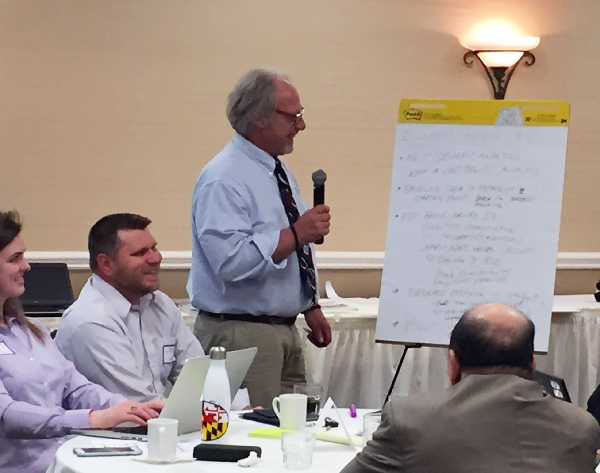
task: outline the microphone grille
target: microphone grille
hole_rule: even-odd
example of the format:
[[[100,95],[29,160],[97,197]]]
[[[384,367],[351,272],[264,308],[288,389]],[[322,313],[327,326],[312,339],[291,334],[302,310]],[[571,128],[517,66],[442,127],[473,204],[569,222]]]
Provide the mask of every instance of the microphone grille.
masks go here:
[[[324,184],[327,178],[327,176],[325,172],[321,169],[318,170],[314,172],[313,171],[312,178],[313,184],[317,186],[320,186]]]

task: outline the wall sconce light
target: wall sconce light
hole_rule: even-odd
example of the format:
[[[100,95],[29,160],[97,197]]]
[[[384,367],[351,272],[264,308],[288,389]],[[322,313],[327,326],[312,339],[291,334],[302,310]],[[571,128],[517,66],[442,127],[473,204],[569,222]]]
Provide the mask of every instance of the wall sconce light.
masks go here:
[[[517,35],[509,28],[499,25],[491,25],[481,29],[472,35],[460,40],[461,45],[470,50],[462,56],[464,63],[470,67],[476,59],[481,63],[485,70],[492,87],[495,99],[504,99],[509,81],[514,71],[522,60],[527,67],[535,64],[535,57],[530,51],[539,45],[540,37],[522,37]]]

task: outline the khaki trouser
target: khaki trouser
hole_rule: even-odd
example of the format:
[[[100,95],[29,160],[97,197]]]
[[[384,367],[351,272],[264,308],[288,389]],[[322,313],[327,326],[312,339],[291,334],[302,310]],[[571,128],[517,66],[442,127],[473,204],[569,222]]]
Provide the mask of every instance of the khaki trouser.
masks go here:
[[[283,393],[293,392],[293,384],[306,383],[305,370],[305,363],[300,339],[296,326],[278,325],[230,320],[223,320],[205,315],[200,311],[195,323],[193,331],[207,354],[212,346],[223,346],[229,351],[252,347],[257,347],[258,351],[241,387],[247,388],[252,406],[270,408],[273,398]]]

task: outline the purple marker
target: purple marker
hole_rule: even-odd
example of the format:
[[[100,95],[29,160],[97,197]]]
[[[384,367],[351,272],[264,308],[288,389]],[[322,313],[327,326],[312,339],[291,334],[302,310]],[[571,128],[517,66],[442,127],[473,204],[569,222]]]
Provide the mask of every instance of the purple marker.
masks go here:
[[[349,405],[350,417],[355,418],[357,417],[356,406],[353,404]]]

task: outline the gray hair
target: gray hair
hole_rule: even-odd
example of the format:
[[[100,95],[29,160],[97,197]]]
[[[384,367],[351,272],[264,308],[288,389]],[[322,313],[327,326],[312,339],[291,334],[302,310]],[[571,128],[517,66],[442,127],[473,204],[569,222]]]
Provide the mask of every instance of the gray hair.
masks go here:
[[[288,80],[287,75],[279,71],[265,68],[251,69],[242,77],[228,96],[226,112],[229,121],[234,130],[241,135],[245,135],[251,124],[273,112],[276,108],[275,95],[275,84],[273,79]]]

